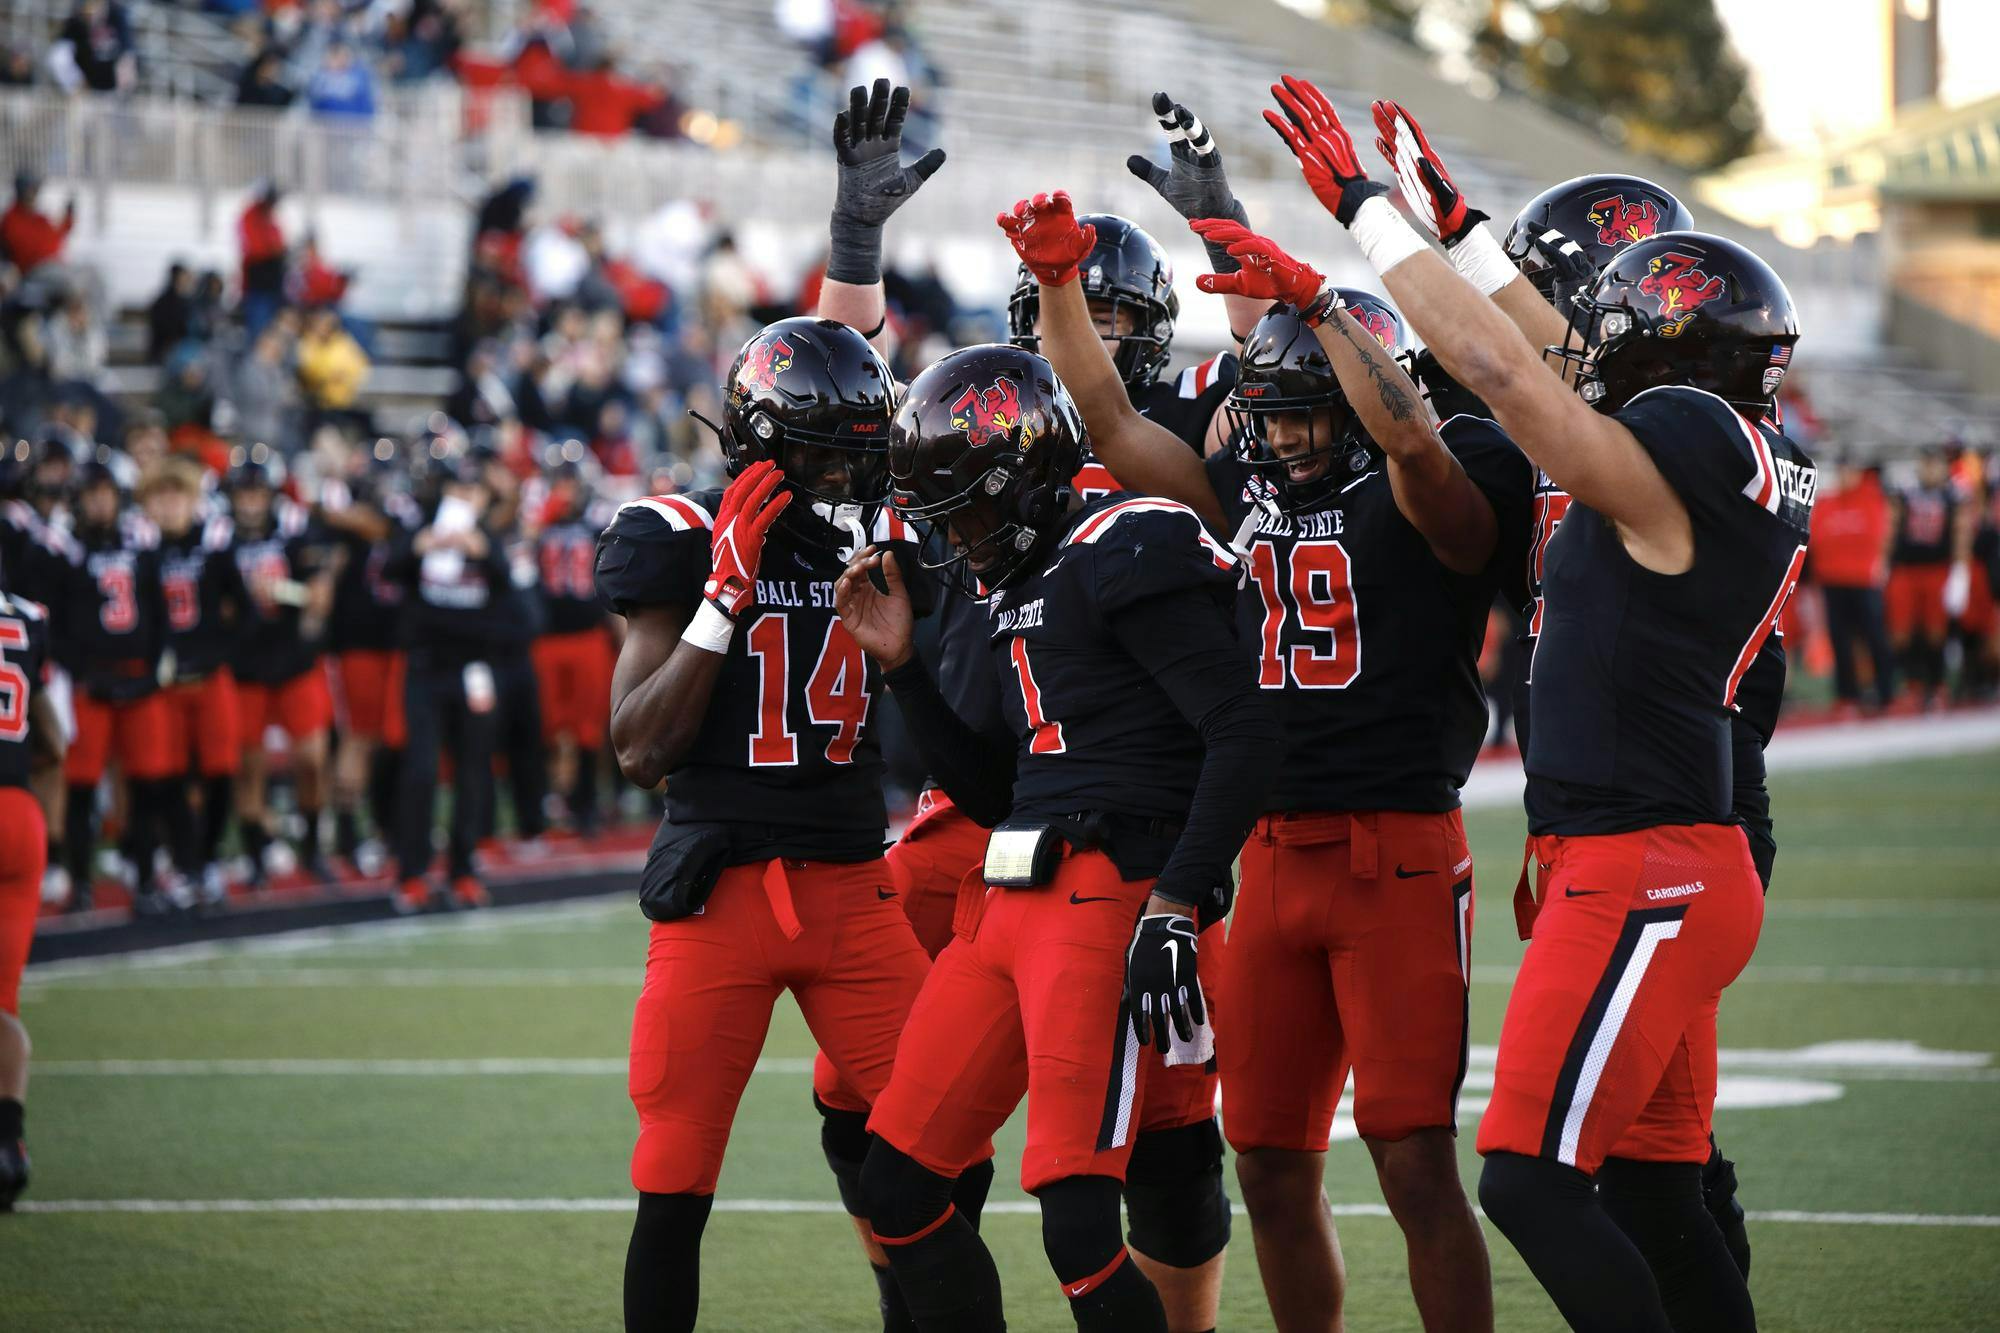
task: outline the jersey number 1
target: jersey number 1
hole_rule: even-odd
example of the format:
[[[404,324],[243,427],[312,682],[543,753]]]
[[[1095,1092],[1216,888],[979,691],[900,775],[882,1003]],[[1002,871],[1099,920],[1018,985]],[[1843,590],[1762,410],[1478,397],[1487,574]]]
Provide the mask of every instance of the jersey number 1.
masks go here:
[[[1356,598],[1351,585],[1351,561],[1338,540],[1300,541],[1293,545],[1282,571],[1274,543],[1260,539],[1250,547],[1251,571],[1263,603],[1259,684],[1263,689],[1282,689],[1289,681],[1302,689],[1344,689],[1359,676],[1361,659]],[[1286,651],[1281,646],[1287,619],[1295,619],[1300,635],[1324,636],[1323,644],[1295,643]]]
[[[836,728],[824,751],[828,763],[850,764],[860,739],[869,701],[865,659],[851,634],[838,619],[830,619],[822,647],[804,690],[808,723]],[[786,716],[789,699],[789,620],[783,613],[766,613],[752,624],[746,638],[747,651],[757,662],[759,677],[757,728],[749,740],[749,763],[756,767],[796,765],[799,761],[797,737]]]

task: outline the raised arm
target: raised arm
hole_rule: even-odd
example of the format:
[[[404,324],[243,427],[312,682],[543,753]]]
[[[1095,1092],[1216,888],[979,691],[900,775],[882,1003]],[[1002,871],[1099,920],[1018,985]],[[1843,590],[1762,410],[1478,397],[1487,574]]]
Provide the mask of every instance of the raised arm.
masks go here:
[[[844,323],[865,333],[879,343],[886,318],[886,303],[882,283],[882,230],[889,217],[944,163],[945,152],[935,148],[906,168],[900,163],[901,136],[910,96],[908,87],[891,88],[888,79],[878,79],[871,90],[851,88],[848,108],[836,116],[832,135],[838,164],[836,197],[831,215],[829,259],[817,310],[818,317]]]
[[[1621,423],[1587,406],[1542,359],[1509,318],[1424,242],[1387,200],[1387,187],[1366,178],[1348,135],[1330,104],[1311,83],[1288,76],[1272,90],[1285,114],[1266,111],[1264,116],[1293,150],[1313,191],[1350,233],[1384,279],[1399,308],[1448,373],[1487,404],[1515,442],[1560,487],[1616,524],[1627,551],[1644,567],[1660,573],[1682,573],[1693,560],[1692,527],[1684,504],[1634,437]]]
[[[1077,276],[1077,266],[1095,244],[1094,228],[1079,225],[1066,191],[1018,202],[1012,211],[999,215],[999,224],[1040,286],[1040,347],[1082,412],[1094,456],[1129,490],[1181,501],[1219,527],[1227,524],[1202,462],[1176,434],[1141,415],[1133,405],[1093,319]]]
[[[1423,536],[1441,562],[1458,573],[1473,573],[1486,566],[1497,538],[1497,521],[1491,504],[1446,447],[1425,410],[1415,385],[1378,339],[1346,310],[1339,293],[1310,265],[1289,256],[1273,242],[1232,222],[1194,224],[1207,243],[1224,243],[1241,265],[1240,272],[1198,279],[1203,289],[1248,292],[1262,301],[1280,300],[1299,310],[1326,353],[1343,391],[1371,438],[1383,450],[1392,487],[1400,511]]]
[[[1137,154],[1128,157],[1127,170],[1150,186],[1187,221],[1229,220],[1248,227],[1247,211],[1234,194],[1225,174],[1221,153],[1207,127],[1184,105],[1175,101],[1165,92],[1156,92],[1151,106],[1169,146],[1170,165],[1164,170],[1149,157]],[[1230,330],[1240,344],[1264,313],[1265,304],[1241,294],[1225,294]],[[1240,264],[1222,246],[1207,244],[1206,248],[1212,271],[1217,274],[1234,273]]]

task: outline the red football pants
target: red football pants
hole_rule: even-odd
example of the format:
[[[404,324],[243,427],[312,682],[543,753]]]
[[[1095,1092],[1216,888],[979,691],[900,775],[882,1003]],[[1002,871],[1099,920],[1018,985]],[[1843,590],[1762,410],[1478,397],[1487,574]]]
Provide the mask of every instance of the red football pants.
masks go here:
[[[18,1017],[20,984],[27,961],[40,902],[41,883],[46,863],[46,827],[41,806],[25,788],[0,786],[0,1011]]]
[[[1530,842],[1541,869],[1539,907],[1532,914],[1532,936],[1505,1013],[1492,1097],[1477,1134],[1477,1150],[1546,1157],[1593,1175],[1606,1157],[1685,1162],[1706,1161],[1717,1077],[1717,1011],[1721,992],[1749,962],[1761,925],[1765,901],[1744,833],[1736,826],[1694,824],[1591,837],[1542,836]]]
[[[927,1168],[952,1177],[985,1156],[991,1138],[1026,1094],[1029,1112],[1020,1184],[1031,1193],[1056,1180],[1081,1175],[1125,1176],[1148,1079],[1161,1061],[1141,1050],[1121,1004],[1126,951],[1152,881],[1124,881],[1107,855],[1091,851],[1068,853],[1050,884],[1032,889],[988,889],[980,918],[940,954],[903,1031],[889,1085],[877,1100],[869,1129]]]
[[[929,966],[896,900],[879,896],[890,882],[880,859],[856,864],[772,860],[725,869],[700,914],[652,926],[644,985],[636,1006],[630,1047],[629,1093],[641,1120],[630,1172],[636,1189],[653,1193],[713,1194],[737,1105],[764,1043],[773,1006],[780,992],[791,990],[816,1040],[847,1084],[872,1101],[887,1083],[899,1035]]]
[[[185,773],[192,764],[202,777],[235,776],[242,763],[238,729],[239,713],[235,682],[228,668],[220,668],[200,681],[171,685],[163,693],[167,724],[167,745],[175,773]]]
[[[1325,1151],[1342,1089],[1353,1071],[1356,1127],[1365,1137],[1395,1140],[1427,1127],[1455,1127],[1456,1100],[1466,1069],[1469,952],[1473,918],[1472,866],[1461,817],[1451,813],[1298,813],[1262,818],[1244,847],[1219,1006],[1228,1014],[1227,1040],[1218,1044],[1226,1135],[1235,1149],[1276,1148],[1297,1151]]]

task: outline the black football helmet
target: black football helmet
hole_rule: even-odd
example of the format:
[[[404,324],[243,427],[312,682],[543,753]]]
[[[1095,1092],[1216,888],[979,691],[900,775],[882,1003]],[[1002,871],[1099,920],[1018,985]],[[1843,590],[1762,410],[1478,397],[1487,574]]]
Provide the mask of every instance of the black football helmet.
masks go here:
[[[948,582],[967,596],[979,597],[1003,587],[1028,567],[1043,543],[1059,530],[1075,496],[1069,484],[1086,452],[1087,438],[1080,414],[1049,363],[1037,354],[1009,344],[985,344],[956,351],[923,370],[909,386],[891,427],[888,464],[894,513],[946,538],[925,544],[924,568],[949,572]]]
[[[838,548],[865,544],[872,514],[887,496],[886,446],[896,399],[896,384],[888,366],[860,332],[835,321],[798,317],[771,323],[751,338],[735,358],[723,387],[723,423],[715,428],[732,478],[754,462],[769,459],[785,474],[785,485],[805,503],[794,503],[780,519],[794,535],[818,545]]]
[[[1259,502],[1292,514],[1314,506],[1332,489],[1367,468],[1371,445],[1316,335],[1290,306],[1276,305],[1259,320],[1243,343],[1235,386],[1225,401],[1233,446],[1240,461],[1250,470]],[[1395,357],[1406,353],[1401,317],[1380,298],[1363,290],[1342,288],[1338,291],[1349,312]],[[1270,417],[1302,414],[1310,431],[1306,450],[1286,458],[1274,452],[1267,437]],[[1293,465],[1321,456],[1329,460],[1321,476],[1297,483],[1288,476]]]
[[[1571,330],[1559,352],[1578,394],[1602,412],[1615,412],[1642,390],[1663,385],[1687,385],[1709,391],[1756,418],[1769,413],[1800,333],[1797,316],[1786,285],[1762,259],[1734,240],[1692,231],[1665,234],[1640,241],[1622,251],[1578,300]]]
[[[25,495],[29,486],[34,450],[27,440],[17,438],[9,440],[0,437],[0,501],[19,499]]]
[[[1574,178],[1543,191],[1517,214],[1504,239],[1503,250],[1535,287],[1566,319],[1571,315],[1576,298],[1589,288],[1589,278],[1629,246],[1663,232],[1693,230],[1693,215],[1670,191],[1640,177],[1616,173],[1600,173]],[[1558,259],[1562,240],[1573,241],[1579,250],[1566,263]]]
[[[1153,384],[1167,364],[1179,309],[1171,262],[1163,248],[1137,224],[1114,214],[1088,214],[1077,217],[1078,225],[1096,228],[1095,246],[1077,268],[1086,299],[1109,301],[1115,322],[1118,311],[1129,310],[1132,316],[1132,332],[1118,336],[1114,362],[1128,390],[1139,391]],[[1017,346],[1038,353],[1039,285],[1023,264],[1008,306],[1010,341]]]

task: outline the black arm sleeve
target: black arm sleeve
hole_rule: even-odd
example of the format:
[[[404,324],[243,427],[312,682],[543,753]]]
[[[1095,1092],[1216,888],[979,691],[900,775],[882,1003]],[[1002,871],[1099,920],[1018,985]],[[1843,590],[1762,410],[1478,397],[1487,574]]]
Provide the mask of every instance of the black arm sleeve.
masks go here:
[[[1237,641],[1231,617],[1210,591],[1191,588],[1141,600],[1114,613],[1107,622],[1114,635],[1148,670],[1204,741],[1205,755],[1183,830],[1153,889],[1160,896],[1193,907],[1230,882],[1231,868],[1257,815],[1283,749],[1277,714],[1267,695],[1256,687],[1249,655]]]
[[[950,796],[954,804],[978,824],[989,828],[1003,821],[1011,810],[1018,749],[972,727],[953,711],[920,659],[913,655],[907,664],[884,677],[903,712],[906,723],[937,784]]]

